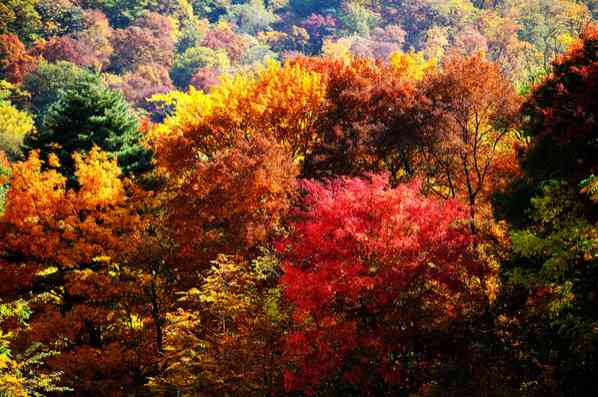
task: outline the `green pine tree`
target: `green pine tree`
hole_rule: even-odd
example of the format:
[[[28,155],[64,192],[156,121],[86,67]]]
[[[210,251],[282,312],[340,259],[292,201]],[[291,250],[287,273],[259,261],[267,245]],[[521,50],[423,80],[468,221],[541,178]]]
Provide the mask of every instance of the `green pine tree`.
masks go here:
[[[44,119],[43,126],[39,132],[28,136],[25,142],[26,150],[39,150],[43,158],[50,153],[56,153],[61,162],[62,172],[72,180],[74,175],[74,162],[71,156],[76,152],[87,152],[95,145],[113,155],[126,176],[143,174],[151,168],[152,152],[141,144],[142,135],[139,131],[137,119],[131,112],[127,103],[121,93],[110,89],[101,84],[88,81],[82,81],[74,87],[61,92],[57,101],[51,105]]]

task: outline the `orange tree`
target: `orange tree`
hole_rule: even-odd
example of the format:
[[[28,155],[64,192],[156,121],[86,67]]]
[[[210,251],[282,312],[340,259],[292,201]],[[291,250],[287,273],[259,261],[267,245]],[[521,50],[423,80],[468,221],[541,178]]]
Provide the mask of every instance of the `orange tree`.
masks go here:
[[[482,54],[466,58],[458,56],[450,57],[439,71],[430,75],[421,86],[426,100],[415,109],[423,115],[421,128],[423,134],[435,134],[434,138],[424,145],[419,161],[421,173],[425,176],[430,190],[446,198],[459,198],[468,204],[473,228],[479,222],[478,215],[488,217],[489,203],[492,192],[505,186],[518,173],[515,146],[517,139],[513,129],[516,125],[519,107],[519,100],[512,85],[502,74],[498,65],[484,60]]]
[[[275,340],[281,329],[265,309],[269,301],[276,301],[275,282],[271,278],[259,279],[252,264],[281,228],[296,191],[297,162],[310,145],[314,135],[313,119],[324,102],[318,74],[293,66],[272,64],[254,75],[240,75],[216,87],[207,94],[192,90],[188,93],[169,96],[176,102],[176,112],[151,132],[157,160],[157,172],[164,176],[164,184],[159,193],[159,219],[165,238],[172,241],[172,265],[169,270],[176,280],[172,288],[182,294],[182,299],[164,313],[164,345],[163,370],[150,384],[157,390],[180,390],[191,395],[200,391],[217,395],[226,392],[247,395],[263,395],[270,385],[280,384],[272,364],[281,353],[275,347]]]
[[[137,307],[126,301],[125,297],[135,294],[136,282],[134,274],[119,260],[128,247],[137,245],[139,217],[130,202],[126,181],[120,180],[120,168],[102,152],[95,147],[88,155],[74,154],[77,189],[67,188],[67,177],[56,171],[59,166],[57,156],[49,155],[48,169],[44,170],[37,152],[32,152],[27,160],[13,165],[9,189],[6,194],[5,210],[0,223],[2,262],[0,266],[2,277],[2,298],[6,300],[28,296],[33,313],[26,338],[43,344],[61,353],[47,360],[51,368],[64,372],[63,382],[75,389],[78,395],[121,395],[125,389],[133,390],[144,384],[144,368],[150,367],[155,348],[145,334],[152,331],[143,326]]]

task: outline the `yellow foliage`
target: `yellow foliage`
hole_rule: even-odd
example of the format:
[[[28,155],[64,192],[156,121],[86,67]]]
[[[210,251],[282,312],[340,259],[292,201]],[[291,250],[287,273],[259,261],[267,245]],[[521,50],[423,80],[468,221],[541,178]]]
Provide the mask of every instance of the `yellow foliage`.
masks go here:
[[[94,208],[98,206],[115,205],[122,201],[124,197],[124,193],[123,184],[120,178],[121,171],[115,160],[109,160],[107,154],[95,147],[87,155],[83,156],[78,152],[74,156],[76,170],[75,174],[80,185],[79,198],[84,205]]]
[[[32,131],[34,127],[33,119],[27,113],[20,111],[8,102],[0,100],[0,149],[4,151],[13,158],[19,155],[20,151],[20,146],[23,140],[24,136]]]
[[[427,73],[435,69],[436,65],[436,60],[432,59],[426,60],[423,52],[416,52],[412,50],[411,52],[405,53],[399,51],[392,54],[389,59],[390,64],[400,75],[403,79],[411,81],[421,81]]]
[[[326,88],[319,73],[306,70],[299,65],[281,64],[271,61],[256,72],[241,73],[233,77],[223,77],[221,84],[207,93],[190,88],[188,93],[178,92],[155,97],[153,101],[163,101],[166,105],[176,105],[176,112],[150,134],[154,142],[160,164],[170,170],[179,170],[194,163],[199,155],[209,155],[220,149],[234,146],[239,138],[250,136],[254,133],[260,133],[274,138],[288,147],[295,156],[308,150],[311,143],[316,139],[315,122],[324,109]]]
[[[285,317],[278,309],[279,291],[266,289],[260,284],[261,276],[254,271],[249,263],[243,261],[239,262],[235,257],[220,255],[206,275],[200,288],[194,288],[186,292],[182,300],[189,309],[185,310],[181,308],[167,316],[168,323],[165,333],[165,369],[163,377],[151,379],[150,386],[157,391],[165,385],[171,385],[191,396],[212,395],[225,395],[232,391],[235,395],[254,396],[267,394],[263,380],[276,376],[275,369],[278,356],[273,349],[277,336],[283,330],[276,324]],[[271,259],[259,258],[258,261],[268,261]],[[231,390],[231,384],[237,385]]]
[[[346,38],[341,38],[335,41],[329,39],[325,39],[322,48],[322,52],[323,56],[342,61],[342,62],[346,64],[350,64],[353,58],[353,56],[350,51],[353,40],[350,38],[344,37]]]

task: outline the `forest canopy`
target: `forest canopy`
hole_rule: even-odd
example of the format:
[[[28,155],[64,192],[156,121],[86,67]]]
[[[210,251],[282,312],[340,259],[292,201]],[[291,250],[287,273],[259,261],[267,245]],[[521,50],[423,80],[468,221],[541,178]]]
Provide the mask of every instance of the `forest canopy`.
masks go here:
[[[596,396],[598,365],[598,161],[598,23],[598,2],[591,0],[383,0],[377,1],[203,0],[0,0],[0,397],[53,396],[400,396],[561,397]]]

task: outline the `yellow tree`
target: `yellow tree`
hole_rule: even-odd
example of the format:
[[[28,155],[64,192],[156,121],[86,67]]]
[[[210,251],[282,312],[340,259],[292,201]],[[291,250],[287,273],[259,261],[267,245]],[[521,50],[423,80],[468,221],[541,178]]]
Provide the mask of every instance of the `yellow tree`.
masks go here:
[[[183,294],[179,301],[181,309],[168,315],[168,324],[165,331],[166,346],[164,365],[165,369],[162,375],[151,382],[153,388],[160,390],[176,389],[183,392],[182,396],[209,395],[225,395],[262,396],[282,391],[281,367],[282,359],[282,336],[288,321],[287,313],[278,306],[281,295],[275,285],[279,269],[278,261],[266,252],[251,262],[237,257],[219,255],[210,268],[201,278],[201,286],[190,290]]]
[[[14,107],[8,99],[13,95],[23,96],[24,95],[12,84],[4,80],[0,80],[0,150],[4,151],[10,158],[15,159],[20,153],[20,145],[22,144],[24,136],[29,133],[34,129],[34,125],[33,120],[30,115]]]
[[[175,387],[191,394],[199,392],[221,394],[225,391],[244,395],[265,393],[257,385],[271,375],[272,352],[267,349],[276,337],[275,326],[262,309],[266,290],[264,285],[274,281],[258,281],[251,273],[250,263],[280,230],[296,191],[297,161],[317,139],[316,121],[324,106],[325,88],[318,73],[307,70],[300,65],[279,65],[272,63],[254,74],[243,74],[227,79],[208,93],[192,90],[187,94],[178,93],[162,99],[173,100],[177,112],[151,133],[156,151],[158,171],[167,177],[160,193],[162,220],[166,238],[172,239],[174,248],[172,272],[177,281],[173,288],[186,293],[187,299],[165,316],[163,374],[153,382],[158,389]]]
[[[267,137],[271,137],[289,148],[296,158],[309,150],[310,146],[317,137],[315,123],[325,104],[325,87],[319,74],[305,69],[299,65],[279,65],[272,62],[256,73],[239,74],[231,78],[224,78],[221,84],[213,89],[207,94],[191,88],[188,94],[177,93],[157,98],[176,105],[176,114],[168,119],[154,131],[156,150],[161,163],[169,170],[175,170],[195,162],[197,152],[209,157],[217,150],[234,145],[239,138],[248,137],[253,133],[260,133]]]
[[[407,53],[399,52],[392,53],[389,59],[390,65],[397,71],[402,78],[412,81],[421,81],[427,73],[434,69],[436,65],[436,60],[432,59],[426,60],[423,52],[415,52],[413,50]]]

